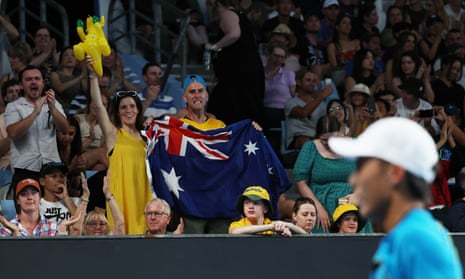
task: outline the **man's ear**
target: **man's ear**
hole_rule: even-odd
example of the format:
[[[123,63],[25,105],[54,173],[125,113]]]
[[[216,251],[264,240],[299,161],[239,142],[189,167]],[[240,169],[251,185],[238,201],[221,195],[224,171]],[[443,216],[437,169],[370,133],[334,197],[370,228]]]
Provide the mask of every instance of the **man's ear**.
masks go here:
[[[397,185],[398,184],[403,180],[405,176],[407,171],[404,168],[397,165],[390,164],[389,166],[388,173],[390,176],[392,180],[393,184]]]

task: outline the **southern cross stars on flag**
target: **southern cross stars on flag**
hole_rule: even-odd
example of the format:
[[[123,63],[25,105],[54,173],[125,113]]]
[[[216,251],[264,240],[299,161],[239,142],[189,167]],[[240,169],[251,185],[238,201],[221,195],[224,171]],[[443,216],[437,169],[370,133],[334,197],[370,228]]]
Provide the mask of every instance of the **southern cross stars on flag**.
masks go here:
[[[245,120],[220,129],[201,131],[175,118],[166,117],[159,120],[154,120],[146,132],[149,139],[148,148],[148,158],[152,179],[153,189],[157,196],[164,199],[184,216],[190,216],[202,218],[212,218],[235,217],[241,215],[236,209],[236,200],[247,186],[258,185],[265,187],[271,193],[272,203],[277,213],[276,206],[279,195],[288,189],[291,184],[282,165],[262,132],[255,129],[252,125],[250,120]]]

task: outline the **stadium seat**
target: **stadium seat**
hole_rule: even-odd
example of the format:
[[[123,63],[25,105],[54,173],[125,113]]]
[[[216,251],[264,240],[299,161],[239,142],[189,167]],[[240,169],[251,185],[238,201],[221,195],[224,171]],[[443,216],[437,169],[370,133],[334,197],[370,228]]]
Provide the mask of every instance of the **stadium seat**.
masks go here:
[[[0,200],[0,210],[7,220],[11,220],[15,218],[16,214],[16,210],[15,205],[13,200]]]
[[[295,149],[288,149],[287,146],[287,132],[286,121],[284,120],[282,121],[281,122],[281,138],[280,151],[282,159],[282,162],[285,168],[293,168],[295,161],[299,152],[299,150]]]

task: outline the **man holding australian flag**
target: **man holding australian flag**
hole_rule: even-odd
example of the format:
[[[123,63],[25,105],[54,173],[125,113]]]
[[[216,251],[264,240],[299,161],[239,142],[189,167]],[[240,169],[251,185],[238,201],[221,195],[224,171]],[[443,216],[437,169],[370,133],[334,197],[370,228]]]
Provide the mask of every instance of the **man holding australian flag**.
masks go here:
[[[184,92],[183,99],[187,107],[185,115],[179,119],[168,117],[153,121],[147,132],[149,138],[148,157],[151,171],[153,188],[157,196],[164,199],[181,214],[184,221],[184,233],[189,234],[215,233],[220,234],[227,233],[230,221],[241,216],[236,209],[236,200],[248,186],[257,185],[264,187],[269,191],[274,212],[278,212],[277,203],[279,196],[289,188],[291,184],[282,165],[264,135],[251,120],[244,120],[227,126],[204,111],[209,97],[204,79],[198,75],[189,75],[184,82]]]

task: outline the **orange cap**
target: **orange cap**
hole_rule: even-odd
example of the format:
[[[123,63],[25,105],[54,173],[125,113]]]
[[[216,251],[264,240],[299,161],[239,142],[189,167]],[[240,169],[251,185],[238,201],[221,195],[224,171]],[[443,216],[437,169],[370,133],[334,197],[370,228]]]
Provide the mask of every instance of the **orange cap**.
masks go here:
[[[16,195],[17,195],[25,188],[29,186],[36,188],[40,193],[40,187],[39,183],[36,180],[29,178],[25,179],[24,179],[19,182],[18,183],[16,189]]]

